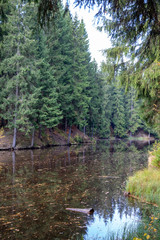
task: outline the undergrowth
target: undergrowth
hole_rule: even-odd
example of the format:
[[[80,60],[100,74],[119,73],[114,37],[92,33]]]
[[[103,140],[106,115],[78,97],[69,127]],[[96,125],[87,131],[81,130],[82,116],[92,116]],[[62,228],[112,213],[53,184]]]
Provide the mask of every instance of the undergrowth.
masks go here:
[[[149,153],[153,156],[152,165],[158,168],[160,168],[160,142],[155,142],[157,143],[154,143],[153,147],[152,152]]]

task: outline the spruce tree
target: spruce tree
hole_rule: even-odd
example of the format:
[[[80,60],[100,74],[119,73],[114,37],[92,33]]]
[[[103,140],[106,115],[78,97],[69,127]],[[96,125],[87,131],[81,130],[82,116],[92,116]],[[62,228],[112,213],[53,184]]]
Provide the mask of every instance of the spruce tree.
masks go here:
[[[37,55],[37,65],[36,65],[39,70],[39,75],[38,79],[37,86],[40,90],[40,96],[38,100],[37,113],[37,122],[39,126],[39,127],[43,127],[52,128],[58,125],[60,121],[61,117],[60,104],[59,106],[58,102],[57,82],[54,76],[54,72],[52,67],[50,66],[49,61],[49,50],[47,47],[47,37],[44,31],[42,30],[38,31],[35,37],[37,36],[38,40]]]
[[[32,37],[32,33],[27,25],[25,25],[26,10],[25,5],[22,5],[20,1],[15,2],[11,1],[12,9],[8,17],[7,27],[8,35],[4,36],[3,51],[3,56],[5,56],[0,66],[1,72],[0,76],[1,76],[0,82],[2,91],[0,96],[1,102],[0,106],[1,112],[1,117],[8,121],[8,127],[14,129],[13,143],[12,145],[13,149],[16,145],[17,128],[23,131],[28,132],[32,129],[32,125],[29,118],[35,114],[34,104],[37,100],[38,93],[36,90],[36,80],[40,72],[35,67],[35,57],[34,53],[36,48],[36,42]]]
[[[75,120],[76,125],[80,127],[80,128],[84,127],[84,131],[86,123],[87,125],[88,111],[90,99],[90,98],[87,93],[87,90],[89,86],[89,73],[88,68],[89,70],[90,59],[89,46],[88,37],[83,20],[80,23],[76,15],[73,21],[74,51],[73,66],[72,70],[74,84],[73,95],[73,103],[75,114],[76,119]]]
[[[110,103],[108,101],[107,92],[106,88],[107,86],[100,71],[98,69],[97,63],[94,61],[89,64],[89,83],[88,94],[90,98],[89,107],[88,127],[90,135],[92,137],[96,135],[97,136],[106,138],[109,137],[110,129],[109,130],[110,124],[110,119],[108,115],[107,109],[106,105],[107,107]]]
[[[114,131],[114,135],[118,137],[124,137],[126,136],[125,119],[124,101],[123,95],[121,89],[116,86],[113,86],[112,89],[112,95],[111,99],[112,103],[112,116],[111,123],[113,127]]]
[[[98,124],[99,112],[100,104],[99,97],[103,95],[99,95],[98,73],[97,75],[98,69],[97,64],[94,60],[90,65],[89,69],[90,83],[88,91],[88,94],[91,99],[89,105],[89,112],[88,125],[90,136],[93,137],[96,133],[98,128]]]
[[[72,71],[73,63],[73,29],[72,20],[70,15],[71,14],[67,13],[64,18],[64,10],[62,6],[61,7],[60,15],[59,13],[58,15],[53,29],[49,31],[48,36],[48,47],[50,51],[49,54],[49,62],[53,72],[53,74],[58,84],[58,103],[60,104],[60,108],[62,112],[63,120],[64,125],[67,130],[67,126],[71,127],[75,120],[75,114],[73,104],[73,94],[74,84]]]
[[[140,116],[140,101],[138,100],[136,100],[136,94],[135,89],[131,88],[130,89],[127,93],[126,95],[124,92],[125,100],[125,107],[126,125],[127,131],[130,136],[134,135],[138,129],[144,129],[144,124]]]

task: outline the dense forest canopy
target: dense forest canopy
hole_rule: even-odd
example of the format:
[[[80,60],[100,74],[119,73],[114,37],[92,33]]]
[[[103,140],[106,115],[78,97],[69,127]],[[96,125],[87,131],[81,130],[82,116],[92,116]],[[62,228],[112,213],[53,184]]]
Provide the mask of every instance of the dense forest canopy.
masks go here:
[[[132,85],[137,89],[137,96],[144,99],[142,106],[142,110],[146,121],[153,125],[160,131],[160,80],[160,5],[159,1],[111,1],[111,2],[106,9],[107,14],[111,17],[109,19],[104,15],[102,27],[108,31],[111,37],[113,45],[111,49],[106,50],[106,62],[103,66],[104,71],[108,72],[111,79],[117,76],[120,80],[127,88]]]
[[[159,57],[160,49],[160,4],[159,0],[126,0],[122,1],[116,0],[103,0],[99,1],[83,0],[75,0],[74,3],[76,7],[94,8],[95,5],[98,9],[97,16],[100,16],[103,20],[102,28],[103,28],[110,34],[113,44],[113,48],[106,51],[106,58],[107,60],[103,67],[103,71],[108,71],[111,79],[118,75],[121,81],[126,87],[126,89],[131,85],[137,89],[137,96],[144,99],[142,106],[142,110],[144,113],[144,117],[147,122],[155,126],[159,132],[160,118],[160,55]],[[51,17],[54,17],[54,13],[58,11],[58,1],[45,1],[41,0],[39,3],[39,19],[42,25],[45,21]],[[108,63],[112,62],[112,66]]]
[[[103,66],[103,71],[107,72],[109,79],[114,79],[116,76],[125,86],[127,90],[132,84],[137,90],[137,95],[140,99],[144,99],[141,110],[143,112],[145,120],[156,127],[157,131],[160,132],[160,4],[159,0],[126,0],[122,1],[116,0],[104,0],[100,1],[80,0],[76,0],[75,2],[77,6],[90,8],[96,6],[100,9],[96,16],[100,16],[103,20],[103,22],[99,28],[104,29],[108,32],[111,38],[113,46],[111,49],[106,50],[106,62]]]
[[[123,10],[123,5],[119,5],[120,9],[115,16],[114,21],[106,19],[106,15],[101,13],[104,21],[102,27],[109,31],[113,40],[113,48],[106,50],[106,63],[102,63],[102,71],[98,69],[96,62],[91,60],[91,56],[89,50],[89,42],[84,22],[78,20],[78,16],[72,17],[68,9],[61,4],[57,2],[58,10],[48,3],[56,4],[56,1],[40,1],[36,4],[31,1],[11,0],[0,1],[1,18],[0,23],[1,34],[0,51],[0,111],[1,125],[13,130],[13,149],[16,145],[17,130],[28,134],[32,134],[32,141],[31,146],[34,146],[34,134],[38,129],[40,137],[42,131],[47,128],[51,130],[56,126],[60,125],[64,130],[69,129],[74,125],[91,136],[108,137],[113,136],[120,137],[133,136],[140,128],[147,132],[152,132],[152,128],[148,127],[141,118],[139,107],[143,101],[136,99],[136,93],[146,98],[144,103],[146,119],[153,123],[159,132],[159,129],[159,45],[154,45],[155,37],[151,32],[151,25],[146,26],[139,38],[135,36],[135,43],[131,37],[131,31],[134,36],[135,27],[128,33],[124,31],[125,23],[123,18],[122,20],[123,24],[119,23],[119,27],[115,30],[117,17],[122,16]],[[54,24],[50,27],[43,25],[45,19],[54,20]],[[110,15],[117,5],[107,1]],[[146,49],[143,45],[148,43],[148,34],[152,34],[150,40],[152,44]],[[37,19],[37,14],[41,15],[43,28],[40,28]],[[126,95],[125,88],[118,83],[124,83],[128,90]],[[133,4],[129,5],[125,8],[131,8]],[[90,7],[94,3],[90,2]],[[50,15],[50,11],[55,13]]]

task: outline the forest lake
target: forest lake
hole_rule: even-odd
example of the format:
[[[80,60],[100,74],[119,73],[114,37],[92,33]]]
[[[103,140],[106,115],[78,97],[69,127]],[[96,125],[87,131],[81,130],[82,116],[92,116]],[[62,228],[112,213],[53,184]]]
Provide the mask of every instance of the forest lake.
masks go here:
[[[54,240],[71,239],[83,239],[87,240],[96,239],[112,239],[118,237],[119,240],[124,233],[131,229],[136,229],[139,224],[145,217],[147,218],[154,207],[130,198],[124,196],[125,185],[128,177],[138,170],[146,167],[148,160],[148,151],[151,146],[151,142],[137,142],[101,140],[94,144],[71,146],[52,147],[44,149],[13,151],[0,151],[0,186],[1,190],[0,194],[1,198],[0,207],[0,237],[2,240],[11,239],[50,239]],[[65,208],[94,208],[94,214],[87,214],[79,212],[69,211]]]

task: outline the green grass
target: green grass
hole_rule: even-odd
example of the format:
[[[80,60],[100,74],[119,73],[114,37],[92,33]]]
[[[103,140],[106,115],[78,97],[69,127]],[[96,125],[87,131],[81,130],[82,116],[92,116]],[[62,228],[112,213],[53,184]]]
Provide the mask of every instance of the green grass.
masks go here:
[[[152,165],[158,168],[160,168],[160,142],[155,142],[154,146],[153,144],[153,149],[151,153],[150,151],[151,156],[153,156]]]
[[[137,197],[142,201],[144,201],[158,205],[160,208],[160,170],[158,169],[145,169],[135,173],[134,176],[129,177],[128,182],[127,180],[126,190],[131,194]]]

